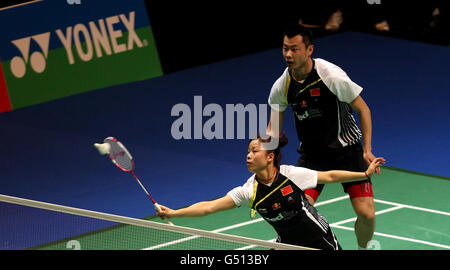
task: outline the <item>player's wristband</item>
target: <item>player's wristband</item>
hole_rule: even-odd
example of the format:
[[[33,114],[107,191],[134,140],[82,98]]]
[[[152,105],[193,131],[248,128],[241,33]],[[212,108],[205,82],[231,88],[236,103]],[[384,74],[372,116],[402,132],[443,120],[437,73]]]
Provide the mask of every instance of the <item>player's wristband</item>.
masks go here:
[[[370,179],[369,174],[368,176],[367,171],[364,172],[366,177],[369,179]]]

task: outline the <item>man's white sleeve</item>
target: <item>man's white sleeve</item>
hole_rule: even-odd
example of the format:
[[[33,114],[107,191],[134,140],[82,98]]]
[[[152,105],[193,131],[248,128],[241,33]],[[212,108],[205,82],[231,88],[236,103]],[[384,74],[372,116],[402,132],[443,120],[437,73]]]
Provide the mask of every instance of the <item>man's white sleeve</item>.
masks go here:
[[[328,86],[333,93],[337,96],[339,100],[343,102],[350,103],[361,93],[362,89],[362,87],[361,87],[352,81],[345,75],[346,76],[334,76],[330,78],[330,85]]]
[[[288,105],[285,98],[285,90],[288,73],[286,69],[282,76],[277,79],[273,85],[268,99],[268,103],[272,109],[280,112],[284,112],[287,109]]]
[[[315,59],[317,72],[322,79],[325,85],[338,97],[339,101],[350,103],[360,94],[363,88],[351,80],[346,73],[339,67],[329,62],[322,59]]]

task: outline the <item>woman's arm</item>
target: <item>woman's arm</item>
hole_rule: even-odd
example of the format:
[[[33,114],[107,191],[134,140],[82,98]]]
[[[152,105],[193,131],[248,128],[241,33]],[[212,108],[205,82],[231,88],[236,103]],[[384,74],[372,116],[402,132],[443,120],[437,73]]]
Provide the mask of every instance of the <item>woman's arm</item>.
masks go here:
[[[158,214],[157,212],[158,216],[177,217],[196,217],[208,215],[216,212],[231,209],[236,207],[236,205],[229,195],[225,196],[216,200],[199,202],[185,208],[174,210],[160,204],[161,210]]]
[[[368,168],[366,172],[355,172],[340,170],[336,170],[326,171],[322,172],[318,171],[318,184],[337,183],[350,182],[355,181],[364,180],[371,176],[375,173],[376,169],[382,166],[385,162],[385,158],[375,158],[371,163]]]

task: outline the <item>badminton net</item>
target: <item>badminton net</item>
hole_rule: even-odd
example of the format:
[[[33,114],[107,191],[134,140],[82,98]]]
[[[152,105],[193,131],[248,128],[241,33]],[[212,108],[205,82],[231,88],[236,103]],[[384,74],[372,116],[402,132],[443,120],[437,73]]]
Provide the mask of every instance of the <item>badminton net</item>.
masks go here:
[[[0,235],[0,249],[36,249],[65,250],[70,249],[93,250],[242,250],[251,249],[262,250],[266,249],[287,250],[304,250],[309,248],[240,236],[209,231],[174,225],[170,225],[145,219],[139,219],[88,210],[15,197],[0,194],[0,216],[2,231]]]

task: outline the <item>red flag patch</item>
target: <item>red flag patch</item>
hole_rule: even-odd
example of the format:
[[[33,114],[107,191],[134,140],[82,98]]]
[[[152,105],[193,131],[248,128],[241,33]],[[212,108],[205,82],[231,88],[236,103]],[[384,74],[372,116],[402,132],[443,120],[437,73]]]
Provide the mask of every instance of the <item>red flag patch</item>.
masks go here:
[[[292,193],[293,191],[292,187],[290,186],[292,185],[289,185],[285,187],[280,189],[281,192],[283,196],[285,196]]]
[[[315,96],[320,96],[320,88],[316,88],[314,89],[310,89],[310,95],[314,97]]]

